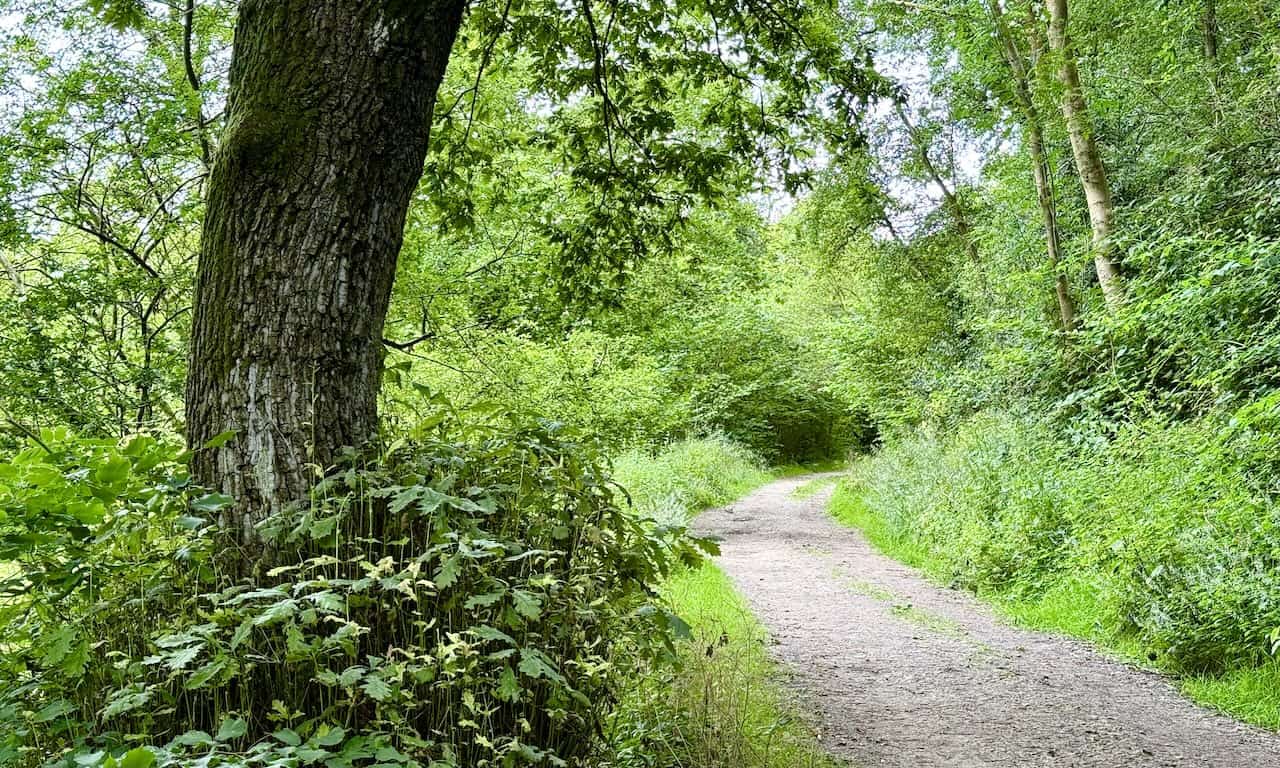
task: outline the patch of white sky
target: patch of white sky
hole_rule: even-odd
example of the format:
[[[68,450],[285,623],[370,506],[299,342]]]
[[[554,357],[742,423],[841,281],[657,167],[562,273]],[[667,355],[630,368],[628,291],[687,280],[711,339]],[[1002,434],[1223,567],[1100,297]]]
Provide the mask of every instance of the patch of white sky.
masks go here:
[[[920,228],[929,214],[940,206],[944,198],[943,189],[931,179],[923,179],[907,170],[913,153],[918,151],[908,130],[902,123],[891,100],[878,100],[861,117],[868,133],[870,153],[878,169],[877,180],[886,196],[892,201],[886,214],[899,235],[908,236]],[[915,126],[933,125],[944,115],[945,107],[933,90],[934,68],[923,41],[891,40],[880,34],[874,60],[876,69],[899,86],[905,96],[905,112]],[[949,124],[941,130],[930,130],[931,143],[927,150],[950,188],[972,184],[979,179],[985,161],[1000,144],[998,137],[972,135],[963,125]],[[747,198],[768,221],[776,222],[793,210],[801,198],[783,191],[780,184],[767,180],[763,187],[748,193]],[[827,152],[816,148],[808,162],[809,169],[820,172],[829,166],[831,159]],[[889,227],[882,227],[873,234],[881,238],[891,238]],[[942,66],[958,66],[954,58]]]
[[[931,180],[922,180],[904,171],[911,140],[888,100],[872,104],[863,121],[873,133],[870,151],[881,171],[879,182],[894,204],[888,214],[895,230],[906,235],[916,230],[925,216],[943,200],[943,190]],[[907,98],[907,112],[918,126],[937,116],[942,108],[930,89],[931,65],[924,46],[892,41],[880,35],[874,65],[901,87]],[[991,137],[975,137],[955,126],[932,134],[936,144],[929,147],[930,156],[950,178],[949,183],[963,185],[977,180],[985,157],[991,150]],[[79,47],[73,34],[40,13],[12,12],[0,15],[0,40],[31,34],[37,38],[44,53],[56,59],[77,55]],[[783,190],[780,180],[776,176],[762,178],[758,187],[745,195],[767,220],[775,223],[793,210],[799,198]],[[32,71],[10,72],[11,81],[0,95],[0,113],[21,109],[24,100],[42,89],[39,75]],[[114,33],[119,56],[132,58],[145,56],[145,41],[135,32]],[[205,83],[220,83],[229,62],[229,50],[214,51],[205,61]],[[703,43],[731,62],[745,55],[718,34]],[[547,115],[555,110],[554,101],[544,94],[528,93],[524,105],[536,114]],[[207,114],[216,115],[223,108],[224,88],[216,86],[205,90]],[[820,148],[814,148],[805,166],[819,172],[830,164],[830,156]],[[166,4],[155,2],[157,12]],[[42,16],[43,23],[31,24]],[[887,228],[878,235],[888,236]]]

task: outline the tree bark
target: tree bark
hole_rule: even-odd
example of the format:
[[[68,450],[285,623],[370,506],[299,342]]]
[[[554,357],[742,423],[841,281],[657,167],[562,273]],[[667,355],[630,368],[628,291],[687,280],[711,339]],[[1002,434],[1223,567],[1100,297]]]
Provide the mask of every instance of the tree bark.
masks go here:
[[[1068,32],[1068,0],[1045,0],[1049,16],[1049,44],[1057,59],[1059,80],[1063,88],[1062,109],[1067,125],[1076,164],[1086,198],[1093,234],[1092,243],[1095,266],[1106,304],[1113,309],[1123,301],[1124,285],[1119,269],[1112,257],[1115,213],[1107,176],[1082,88],[1074,50]]]
[[[1066,277],[1060,272],[1061,254],[1061,241],[1049,164],[1045,146],[1042,121],[1033,97],[1029,69],[1006,22],[998,0],[992,0],[990,7],[1001,49],[1012,74],[1015,97],[1022,112],[1028,150],[1032,164],[1034,182],[1044,230],[1049,264],[1054,276],[1056,298],[1063,330],[1071,331],[1076,326],[1075,306]],[[1038,47],[1033,36],[1031,47],[1034,55]]]
[[[424,166],[432,109],[464,11],[465,0],[242,0],[235,34],[225,130],[211,171],[198,267],[186,403],[188,441],[194,448],[229,430],[237,437],[219,448],[197,452],[192,465],[196,480],[236,499],[223,522],[242,544],[257,544],[254,524],[290,502],[305,499],[319,467],[329,466],[342,446],[361,446],[376,435],[382,351],[380,342],[408,205]]]

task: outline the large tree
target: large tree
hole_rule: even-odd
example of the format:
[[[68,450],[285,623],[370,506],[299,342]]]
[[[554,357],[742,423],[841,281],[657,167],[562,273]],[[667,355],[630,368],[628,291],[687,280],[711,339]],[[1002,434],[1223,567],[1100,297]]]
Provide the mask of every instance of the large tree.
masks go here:
[[[328,464],[339,446],[364,444],[376,431],[382,331],[407,209],[425,160],[431,114],[463,16],[464,0],[370,3],[359,0],[312,0],[290,3],[250,0],[241,4],[231,69],[227,122],[211,173],[198,271],[186,403],[189,439],[197,445],[222,432],[235,431],[237,438],[196,458],[197,476],[235,497],[243,527],[255,522],[248,510],[271,511],[286,501],[304,496],[314,475],[308,464]]]
[[[231,431],[236,435],[195,457],[196,477],[237,499],[227,521],[242,541],[252,541],[254,523],[283,505],[305,497],[311,483],[343,446],[363,446],[376,435],[384,324],[405,218],[427,154],[433,113],[451,55],[466,49],[478,89],[485,69],[504,57],[526,57],[535,76],[529,91],[578,116],[563,121],[576,174],[600,193],[599,213],[572,231],[559,233],[567,258],[591,260],[594,251],[611,249],[640,209],[679,210],[689,195],[714,196],[734,156],[791,155],[789,126],[816,110],[811,91],[826,73],[841,67],[840,83],[865,85],[844,49],[828,44],[814,19],[793,3],[717,1],[633,4],[584,0],[575,6],[542,0],[467,3],[463,0],[299,0],[289,3],[247,0],[240,5],[232,58],[225,130],[212,167],[199,263],[186,400],[188,440],[197,447]],[[672,134],[674,91],[683,83],[701,87],[709,121],[720,129],[692,139]],[[427,189],[449,195],[448,180],[432,179]],[[848,113],[852,103],[837,96],[834,113]],[[444,111],[466,109],[465,92]]]

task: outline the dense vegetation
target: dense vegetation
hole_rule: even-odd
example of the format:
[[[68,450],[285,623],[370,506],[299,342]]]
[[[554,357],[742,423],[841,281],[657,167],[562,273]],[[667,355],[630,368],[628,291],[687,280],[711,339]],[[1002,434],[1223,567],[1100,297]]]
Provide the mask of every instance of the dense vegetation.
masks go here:
[[[769,467],[859,456],[835,510],[892,553],[1000,601],[1023,620],[1103,641],[1185,678],[1189,691],[1257,721],[1280,727],[1280,491],[1276,449],[1280,415],[1280,16],[1258,0],[1071,0],[914,2],[455,3],[150,3],[116,0],[47,4],[4,0],[0,51],[0,765],[674,766],[823,764],[771,682],[758,631],[684,529],[690,515],[766,481]],[[350,46],[349,66],[336,68],[326,46]]]
[[[1277,22],[1273,11],[1261,4],[1213,1],[1185,4],[1072,2],[1072,31],[1094,141],[1100,150],[1114,206],[1113,229],[1106,245],[1124,283],[1122,301],[1106,302],[1096,282],[1097,229],[1073,166],[1070,120],[1062,116],[1061,55],[1046,47],[1043,27],[1018,4],[957,3],[936,11],[900,12],[891,3],[869,4],[900,51],[929,49],[930,67],[911,91],[917,114],[890,131],[906,142],[917,171],[951,188],[926,232],[873,250],[893,252],[907,307],[929,306],[927,320],[903,327],[897,304],[868,316],[875,348],[903,348],[894,390],[868,406],[882,432],[892,435],[874,458],[859,463],[836,501],[836,515],[866,529],[880,546],[949,582],[985,593],[1031,624],[1085,636],[1183,677],[1191,694],[1257,722],[1280,727],[1280,701],[1274,693],[1280,536],[1275,459],[1280,232],[1276,222]],[[818,224],[839,221],[847,182],[838,179],[805,203],[798,218]],[[1036,151],[1045,152],[1059,252],[1047,252],[1036,183]],[[953,245],[941,262],[927,262],[948,232],[973,250]],[[1073,316],[1063,316],[1055,279],[1073,304]],[[833,254],[865,260],[867,250],[845,248]]]

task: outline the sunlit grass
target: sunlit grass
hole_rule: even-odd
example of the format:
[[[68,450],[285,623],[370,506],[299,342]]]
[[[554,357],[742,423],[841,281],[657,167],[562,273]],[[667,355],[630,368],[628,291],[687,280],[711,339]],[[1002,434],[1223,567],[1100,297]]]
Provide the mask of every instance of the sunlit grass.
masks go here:
[[[770,480],[773,476],[750,451],[724,438],[712,437],[681,441],[667,446],[654,455],[641,451],[628,451],[614,461],[615,479],[629,494],[636,509],[642,514],[665,523],[685,523],[690,514],[706,508],[728,503]]]
[[[835,484],[839,479],[831,477],[819,477],[802,484],[792,491],[791,497],[802,500],[810,498],[815,495]]]
[[[927,551],[902,531],[891,526],[880,516],[873,513],[867,506],[851,480],[845,479],[840,481],[828,508],[830,514],[839,522],[847,526],[859,529],[875,547],[887,555],[912,566],[925,567],[928,563]]]
[[[1070,570],[1034,593],[985,591],[978,594],[1015,625],[1089,641],[1113,657],[1148,668],[1155,666],[1137,638],[1115,629],[1120,624],[1103,576]],[[1227,713],[1245,722],[1280,731],[1280,659],[1259,667],[1238,667],[1219,674],[1174,678],[1185,695],[1199,704]],[[856,484],[848,480],[841,482],[828,510],[837,521],[860,530],[877,549],[888,556],[918,568],[935,580],[947,581],[947,562],[914,539],[910,530],[898,527],[867,506]]]
[[[775,466],[771,472],[778,478],[792,477],[814,473],[840,471],[848,465],[844,459],[828,459],[825,460],[807,463],[788,463]]]
[[[1280,660],[1274,659],[1269,663],[1261,667],[1231,670],[1217,677],[1200,676],[1187,678],[1181,681],[1181,688],[1190,698],[1242,720],[1274,730],[1280,730]]]
[[[691,625],[693,637],[679,644],[681,667],[670,685],[670,708],[683,714],[677,744],[670,745],[669,753],[678,757],[677,766],[752,768],[834,768],[842,764],[823,751],[812,728],[787,692],[778,668],[768,656],[768,636],[724,573],[710,563],[675,575],[663,588],[675,611]]]
[[[1135,637],[1115,631],[1116,623],[1112,606],[1108,603],[1103,585],[1078,574],[1070,573],[1055,581],[1037,595],[1014,595],[997,593],[985,595],[1003,615],[1015,624],[1030,629],[1061,634],[1092,642],[1116,657],[1141,666],[1150,667],[1152,662],[1143,654],[1141,645]]]
[[[768,656],[768,636],[725,574],[708,561],[698,568],[680,570],[661,586],[673,612],[690,625],[692,636],[677,643],[678,669],[652,672],[632,684],[614,720],[612,739],[619,748],[613,765],[673,768],[835,768],[842,765],[821,748],[814,732],[787,691],[779,669]],[[679,442],[655,456],[635,453],[624,455],[616,464],[621,483],[632,491],[638,507],[660,519],[683,523],[705,508],[725,504],[778,477],[815,470],[795,467],[767,470],[740,447],[719,438]]]

